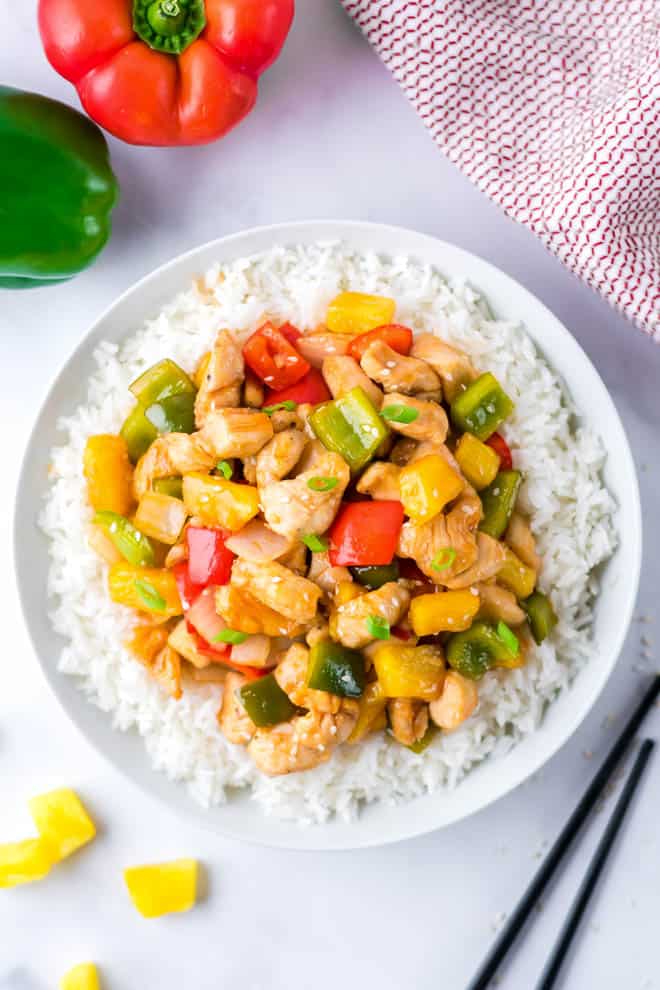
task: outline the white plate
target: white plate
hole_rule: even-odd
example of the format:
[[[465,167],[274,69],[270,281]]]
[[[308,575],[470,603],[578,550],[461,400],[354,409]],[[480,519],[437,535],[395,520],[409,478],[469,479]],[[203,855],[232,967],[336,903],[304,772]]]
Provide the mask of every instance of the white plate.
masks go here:
[[[15,557],[21,601],[32,640],[47,679],[70,718],[103,755],[143,789],[167,802],[170,807],[227,836],[275,846],[303,849],[344,849],[377,845],[418,835],[464,818],[510,791],[542,766],[572,735],[596,700],[616,662],[634,609],[641,558],[641,516],[637,478],[625,433],[613,403],[599,375],[572,336],[538,300],[516,282],[486,262],[454,246],[416,232],[374,224],[321,221],[259,228],[214,241],[175,259],[135,284],[100,317],[60,372],[43,405],[28,446],[19,484],[15,522]],[[207,812],[194,803],[183,786],[172,783],[152,769],[138,734],[113,731],[110,718],[85,700],[74,679],[56,672],[59,643],[47,618],[46,579],[49,561],[46,537],[35,526],[46,484],[50,449],[63,439],[56,427],[57,420],[84,400],[88,378],[93,369],[93,352],[101,340],[120,341],[130,328],[136,328],[216,261],[223,262],[269,249],[276,244],[306,243],[341,238],[356,248],[388,254],[407,254],[432,265],[445,274],[465,277],[483,291],[499,317],[522,321],[555,371],[563,378],[586,424],[607,440],[608,456],[604,480],[618,503],[620,547],[604,571],[595,624],[592,657],[567,693],[551,706],[541,727],[502,759],[484,761],[452,792],[440,791],[398,807],[377,804],[368,806],[354,824],[334,823],[306,828],[266,818],[246,794],[239,794],[225,806]]]

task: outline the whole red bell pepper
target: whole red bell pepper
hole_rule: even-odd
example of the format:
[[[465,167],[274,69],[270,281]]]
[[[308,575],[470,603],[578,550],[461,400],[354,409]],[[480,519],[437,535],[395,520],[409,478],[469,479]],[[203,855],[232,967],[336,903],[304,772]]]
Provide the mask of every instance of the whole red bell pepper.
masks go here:
[[[122,140],[138,145],[184,145],[209,143],[222,136],[250,112],[257,97],[257,77],[275,60],[288,34],[294,11],[294,0],[39,0],[39,27],[46,55],[55,69],[75,85],[85,110],[96,122]]]
[[[243,348],[243,356],[248,367],[272,390],[282,390],[297,382],[309,372],[311,366],[299,353],[283,331],[267,322],[248,338]]]
[[[332,566],[380,566],[390,564],[395,554],[404,517],[403,505],[398,501],[372,500],[344,504],[329,532],[329,559]]]
[[[269,407],[284,402],[293,402],[298,405],[303,404],[315,405],[330,400],[332,396],[323,376],[319,370],[311,368],[309,372],[295,384],[279,391],[269,391],[263,403],[264,407]]]

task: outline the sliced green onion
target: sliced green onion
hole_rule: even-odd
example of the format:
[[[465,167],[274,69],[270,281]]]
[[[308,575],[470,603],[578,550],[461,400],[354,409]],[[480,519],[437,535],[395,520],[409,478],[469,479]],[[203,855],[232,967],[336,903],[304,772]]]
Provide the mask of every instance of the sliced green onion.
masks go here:
[[[450,547],[446,547],[439,551],[433,559],[431,565],[432,569],[438,572],[442,572],[448,570],[453,564],[457,556],[456,551]]]
[[[338,483],[337,477],[317,476],[309,479],[307,484],[310,489],[316,492],[326,492],[335,488]]]
[[[221,642],[236,645],[243,643],[248,638],[248,634],[229,628],[224,628],[217,636],[213,637],[212,642]]]
[[[386,419],[394,422],[406,424],[414,422],[419,416],[419,411],[409,406],[401,404],[395,404],[384,407],[381,411],[381,416]]]
[[[301,541],[313,552],[323,552],[328,549],[328,545],[325,540],[314,534],[309,534],[301,537]]]
[[[166,610],[167,604],[165,600],[151,583],[143,579],[135,579],[134,584],[136,590],[143,601],[151,610],[162,612]]]
[[[270,415],[274,412],[279,410],[294,411],[297,409],[297,402],[290,400],[285,400],[281,402],[270,406],[262,407],[262,411],[268,415]]]
[[[216,466],[217,470],[220,471],[226,480],[230,480],[233,474],[233,469],[229,462],[225,460],[220,460]]]
[[[517,637],[506,623],[499,621],[497,627],[497,636],[514,657],[519,653],[519,641]]]
[[[366,626],[368,631],[371,636],[377,639],[386,640],[390,639],[390,626],[381,616],[375,615],[371,615],[366,620]]]

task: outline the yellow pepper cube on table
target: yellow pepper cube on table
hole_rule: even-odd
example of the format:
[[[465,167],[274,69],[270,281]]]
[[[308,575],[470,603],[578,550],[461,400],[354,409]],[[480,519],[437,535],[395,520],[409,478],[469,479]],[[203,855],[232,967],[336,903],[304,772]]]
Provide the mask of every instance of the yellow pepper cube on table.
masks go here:
[[[394,318],[396,307],[395,300],[387,297],[357,292],[342,292],[329,304],[326,317],[326,323],[328,330],[334,333],[340,333],[358,335],[392,322]]]
[[[97,970],[93,963],[84,963],[75,966],[64,975],[59,982],[59,990],[100,990],[100,982]]]
[[[53,859],[48,843],[41,839],[32,838],[24,841],[0,844],[0,888],[8,888],[41,879],[49,873],[53,863]]]
[[[146,865],[128,868],[124,872],[124,877],[131,899],[139,913],[146,918],[155,918],[166,914],[184,912],[189,910],[195,905],[198,868],[197,861],[192,859],[180,859],[166,863]]]
[[[63,860],[95,837],[96,829],[94,824],[77,795],[71,789],[58,789],[30,799],[29,804],[30,811],[42,840],[48,845],[54,863]]]
[[[410,606],[410,618],[415,634],[420,637],[445,632],[458,632],[469,628],[480,607],[480,598],[468,589],[433,593],[418,596],[413,599]]]
[[[454,499],[463,491],[465,484],[460,475],[440,455],[430,454],[403,468],[399,476],[399,484],[401,499],[405,512],[415,523],[422,524],[436,516],[446,504]]]

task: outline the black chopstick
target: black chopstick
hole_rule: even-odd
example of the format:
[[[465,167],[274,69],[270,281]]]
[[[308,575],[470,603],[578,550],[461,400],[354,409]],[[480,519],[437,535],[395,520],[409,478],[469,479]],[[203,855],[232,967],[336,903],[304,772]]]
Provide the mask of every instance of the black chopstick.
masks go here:
[[[613,746],[543,862],[507,923],[502,930],[467,990],[486,990],[500,965],[521,931],[539,899],[606,786],[614,770],[635,736],[639,727],[660,693],[660,675],[656,675],[642,699]]]
[[[536,990],[552,990],[588,903],[598,881],[655,744],[652,740],[648,739],[641,746],[634,764],[583,880],[542,976]]]

